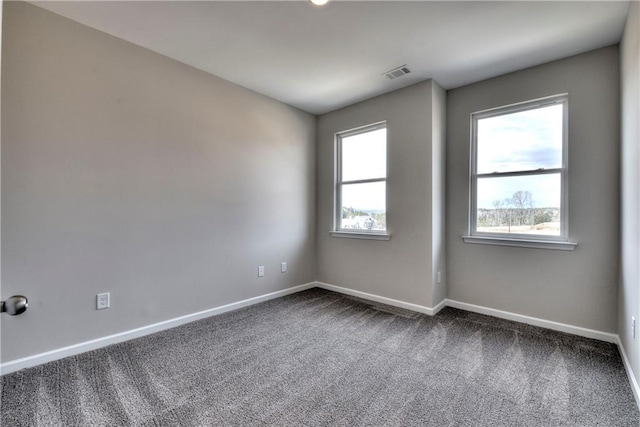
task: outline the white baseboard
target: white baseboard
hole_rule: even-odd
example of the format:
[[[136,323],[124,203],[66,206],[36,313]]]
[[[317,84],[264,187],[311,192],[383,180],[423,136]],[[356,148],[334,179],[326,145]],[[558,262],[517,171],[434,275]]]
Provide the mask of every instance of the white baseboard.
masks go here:
[[[631,366],[624,347],[618,335],[617,343],[620,353],[621,353],[625,369],[633,392],[637,405],[640,409],[640,387],[637,381]]]
[[[446,300],[443,301],[433,308],[411,303],[406,302],[390,298],[342,287],[322,282],[316,282],[317,287],[336,292],[356,297],[389,305],[414,311],[430,315],[434,315],[443,308],[444,308]]]
[[[447,306],[447,301],[448,300],[444,299],[442,301],[434,306],[432,310],[433,311],[433,315],[437,314],[439,312]]]
[[[504,311],[462,302],[454,300],[446,299],[446,305],[451,307],[513,321],[571,334],[599,340],[611,343],[618,343],[618,337],[616,334],[599,331],[581,327],[552,321]]]
[[[219,314],[238,309],[312,288],[316,286],[315,282],[301,285],[217,307],[175,318],[127,331],[76,344],[0,364],[0,376],[13,372],[82,353],[147,335]]]
[[[373,301],[390,305],[430,315],[434,315],[447,306],[500,318],[567,333],[612,343],[618,343],[618,335],[614,334],[547,320],[485,307],[449,299],[445,299],[432,308],[376,295],[368,293],[321,282],[316,282],[316,286],[325,289],[348,295],[354,296]]]
[[[576,326],[504,311],[448,299],[443,300],[433,308],[406,302],[368,293],[321,282],[316,282],[317,287],[341,293],[418,312],[430,315],[434,315],[447,306],[500,318],[567,333],[612,343],[618,343],[618,337],[616,334],[599,331]]]
[[[443,300],[433,308],[368,293],[321,282],[313,282],[301,285],[194,313],[135,329],[80,343],[0,364],[0,375],[6,374],[78,354],[147,335],[222,313],[238,309],[315,287],[320,288],[430,315],[434,315],[447,306],[550,329],[618,344],[637,400],[640,407],[640,391],[627,359],[626,355],[617,335],[513,313],[447,299]]]

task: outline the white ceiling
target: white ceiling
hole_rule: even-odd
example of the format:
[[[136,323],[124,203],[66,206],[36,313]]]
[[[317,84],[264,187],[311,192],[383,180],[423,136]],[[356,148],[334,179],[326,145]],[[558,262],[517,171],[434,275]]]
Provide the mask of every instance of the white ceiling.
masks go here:
[[[314,6],[306,1],[71,1],[31,2],[51,11],[223,78],[314,114],[320,114],[430,78],[450,89],[520,69],[617,43],[620,39],[629,6],[629,2],[615,1],[517,1],[501,2],[479,1],[410,1],[334,1],[323,7]],[[387,80],[381,73],[407,63],[412,73],[394,81]]]

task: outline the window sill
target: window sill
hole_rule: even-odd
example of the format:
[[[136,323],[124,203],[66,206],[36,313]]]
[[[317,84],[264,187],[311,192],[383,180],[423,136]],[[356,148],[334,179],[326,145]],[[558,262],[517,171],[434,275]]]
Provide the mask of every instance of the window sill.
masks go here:
[[[369,240],[386,240],[386,241],[390,240],[391,235],[384,233],[369,233],[357,232],[335,231],[330,231],[330,235],[333,237],[346,238],[362,239]]]
[[[492,245],[515,247],[559,250],[570,251],[575,250],[577,243],[573,242],[563,241],[537,240],[531,239],[520,239],[495,237],[473,236],[462,236],[463,241],[466,243]]]

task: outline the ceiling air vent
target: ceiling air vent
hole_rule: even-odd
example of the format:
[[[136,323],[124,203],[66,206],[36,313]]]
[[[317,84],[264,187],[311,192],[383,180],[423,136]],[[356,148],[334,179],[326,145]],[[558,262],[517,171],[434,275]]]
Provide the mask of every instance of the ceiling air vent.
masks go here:
[[[408,68],[406,64],[404,65],[384,73],[383,74],[387,79],[392,80],[410,73],[410,69]]]

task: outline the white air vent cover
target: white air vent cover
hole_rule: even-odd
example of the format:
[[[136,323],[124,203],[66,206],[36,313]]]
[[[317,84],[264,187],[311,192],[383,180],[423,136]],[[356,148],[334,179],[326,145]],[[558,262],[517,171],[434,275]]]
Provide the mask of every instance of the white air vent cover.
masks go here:
[[[384,73],[383,74],[387,79],[392,80],[410,73],[410,69],[408,68],[406,64],[404,65]]]

